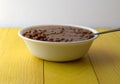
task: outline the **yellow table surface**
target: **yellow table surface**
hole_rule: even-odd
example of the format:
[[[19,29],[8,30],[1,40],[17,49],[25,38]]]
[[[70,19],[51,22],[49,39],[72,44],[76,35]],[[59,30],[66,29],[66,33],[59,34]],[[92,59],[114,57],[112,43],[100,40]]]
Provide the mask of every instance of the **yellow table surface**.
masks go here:
[[[45,61],[41,59],[39,59],[35,57],[29,52],[22,39],[18,37],[17,33],[19,29],[20,28],[0,28],[0,84],[120,84],[120,32],[117,32],[106,34],[99,36],[99,38],[94,41],[87,55],[79,60],[71,62],[63,63],[58,63]],[[99,28],[96,30],[102,31],[107,30],[110,28]]]

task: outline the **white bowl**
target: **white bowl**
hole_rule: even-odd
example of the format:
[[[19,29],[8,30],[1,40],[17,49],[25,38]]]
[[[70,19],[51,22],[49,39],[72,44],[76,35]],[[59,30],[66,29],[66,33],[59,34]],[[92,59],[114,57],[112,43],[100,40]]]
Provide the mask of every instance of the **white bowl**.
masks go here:
[[[44,59],[50,61],[55,61],[59,62],[66,61],[70,61],[78,59],[84,56],[85,56],[85,55],[88,51],[92,43],[98,36],[99,35],[96,35],[92,38],[87,40],[72,42],[55,42],[41,41],[30,39],[26,37],[25,37],[22,35],[23,33],[31,28],[35,28],[40,27],[49,26],[47,27],[54,26],[52,27],[57,26],[68,26],[80,28],[86,29],[92,31],[93,33],[97,33],[97,31],[91,28],[83,26],[69,25],[41,25],[37,26],[33,26],[21,29],[18,33],[19,36],[23,39],[26,44],[28,48],[33,54],[33,55],[42,59]]]

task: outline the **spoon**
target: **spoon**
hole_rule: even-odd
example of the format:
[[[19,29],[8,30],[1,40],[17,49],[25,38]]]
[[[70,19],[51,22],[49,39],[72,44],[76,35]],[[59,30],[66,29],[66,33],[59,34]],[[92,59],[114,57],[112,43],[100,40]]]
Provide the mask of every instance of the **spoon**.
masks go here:
[[[93,34],[95,35],[99,35],[103,34],[108,33],[119,31],[120,31],[120,28],[116,28],[118,29],[114,29],[101,32],[95,33]]]

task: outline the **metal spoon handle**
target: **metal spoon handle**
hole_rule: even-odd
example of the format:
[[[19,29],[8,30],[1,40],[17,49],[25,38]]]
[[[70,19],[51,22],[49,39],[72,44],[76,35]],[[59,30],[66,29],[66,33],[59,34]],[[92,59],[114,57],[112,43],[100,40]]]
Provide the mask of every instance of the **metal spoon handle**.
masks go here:
[[[118,29],[109,30],[101,32],[96,33],[93,35],[98,35],[108,33],[119,31],[120,31],[120,28],[116,28]]]

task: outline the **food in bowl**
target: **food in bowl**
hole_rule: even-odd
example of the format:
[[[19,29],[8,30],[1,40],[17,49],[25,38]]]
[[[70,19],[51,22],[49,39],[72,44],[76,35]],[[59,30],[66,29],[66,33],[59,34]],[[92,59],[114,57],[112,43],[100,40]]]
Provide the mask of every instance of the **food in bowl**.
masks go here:
[[[94,38],[93,34],[94,33],[89,30],[80,28],[79,28],[68,26],[64,27],[66,26],[58,26],[54,27],[45,27],[41,28],[43,27],[32,28],[23,33],[23,37],[24,36],[31,39],[43,41],[56,42],[68,42],[79,41],[91,39],[93,36]]]
[[[94,33],[98,33],[97,31],[91,28],[82,26],[70,25],[41,25],[37,26],[34,26],[21,29],[18,33],[18,34],[24,41],[26,45],[32,54],[37,57],[43,59],[50,61],[62,62],[75,60],[80,58],[86,55],[90,47],[93,42],[98,36],[99,35],[93,35]],[[83,33],[83,31],[86,31],[86,32]],[[82,30],[82,33],[79,32],[81,32]],[[89,36],[86,36],[87,35]]]

